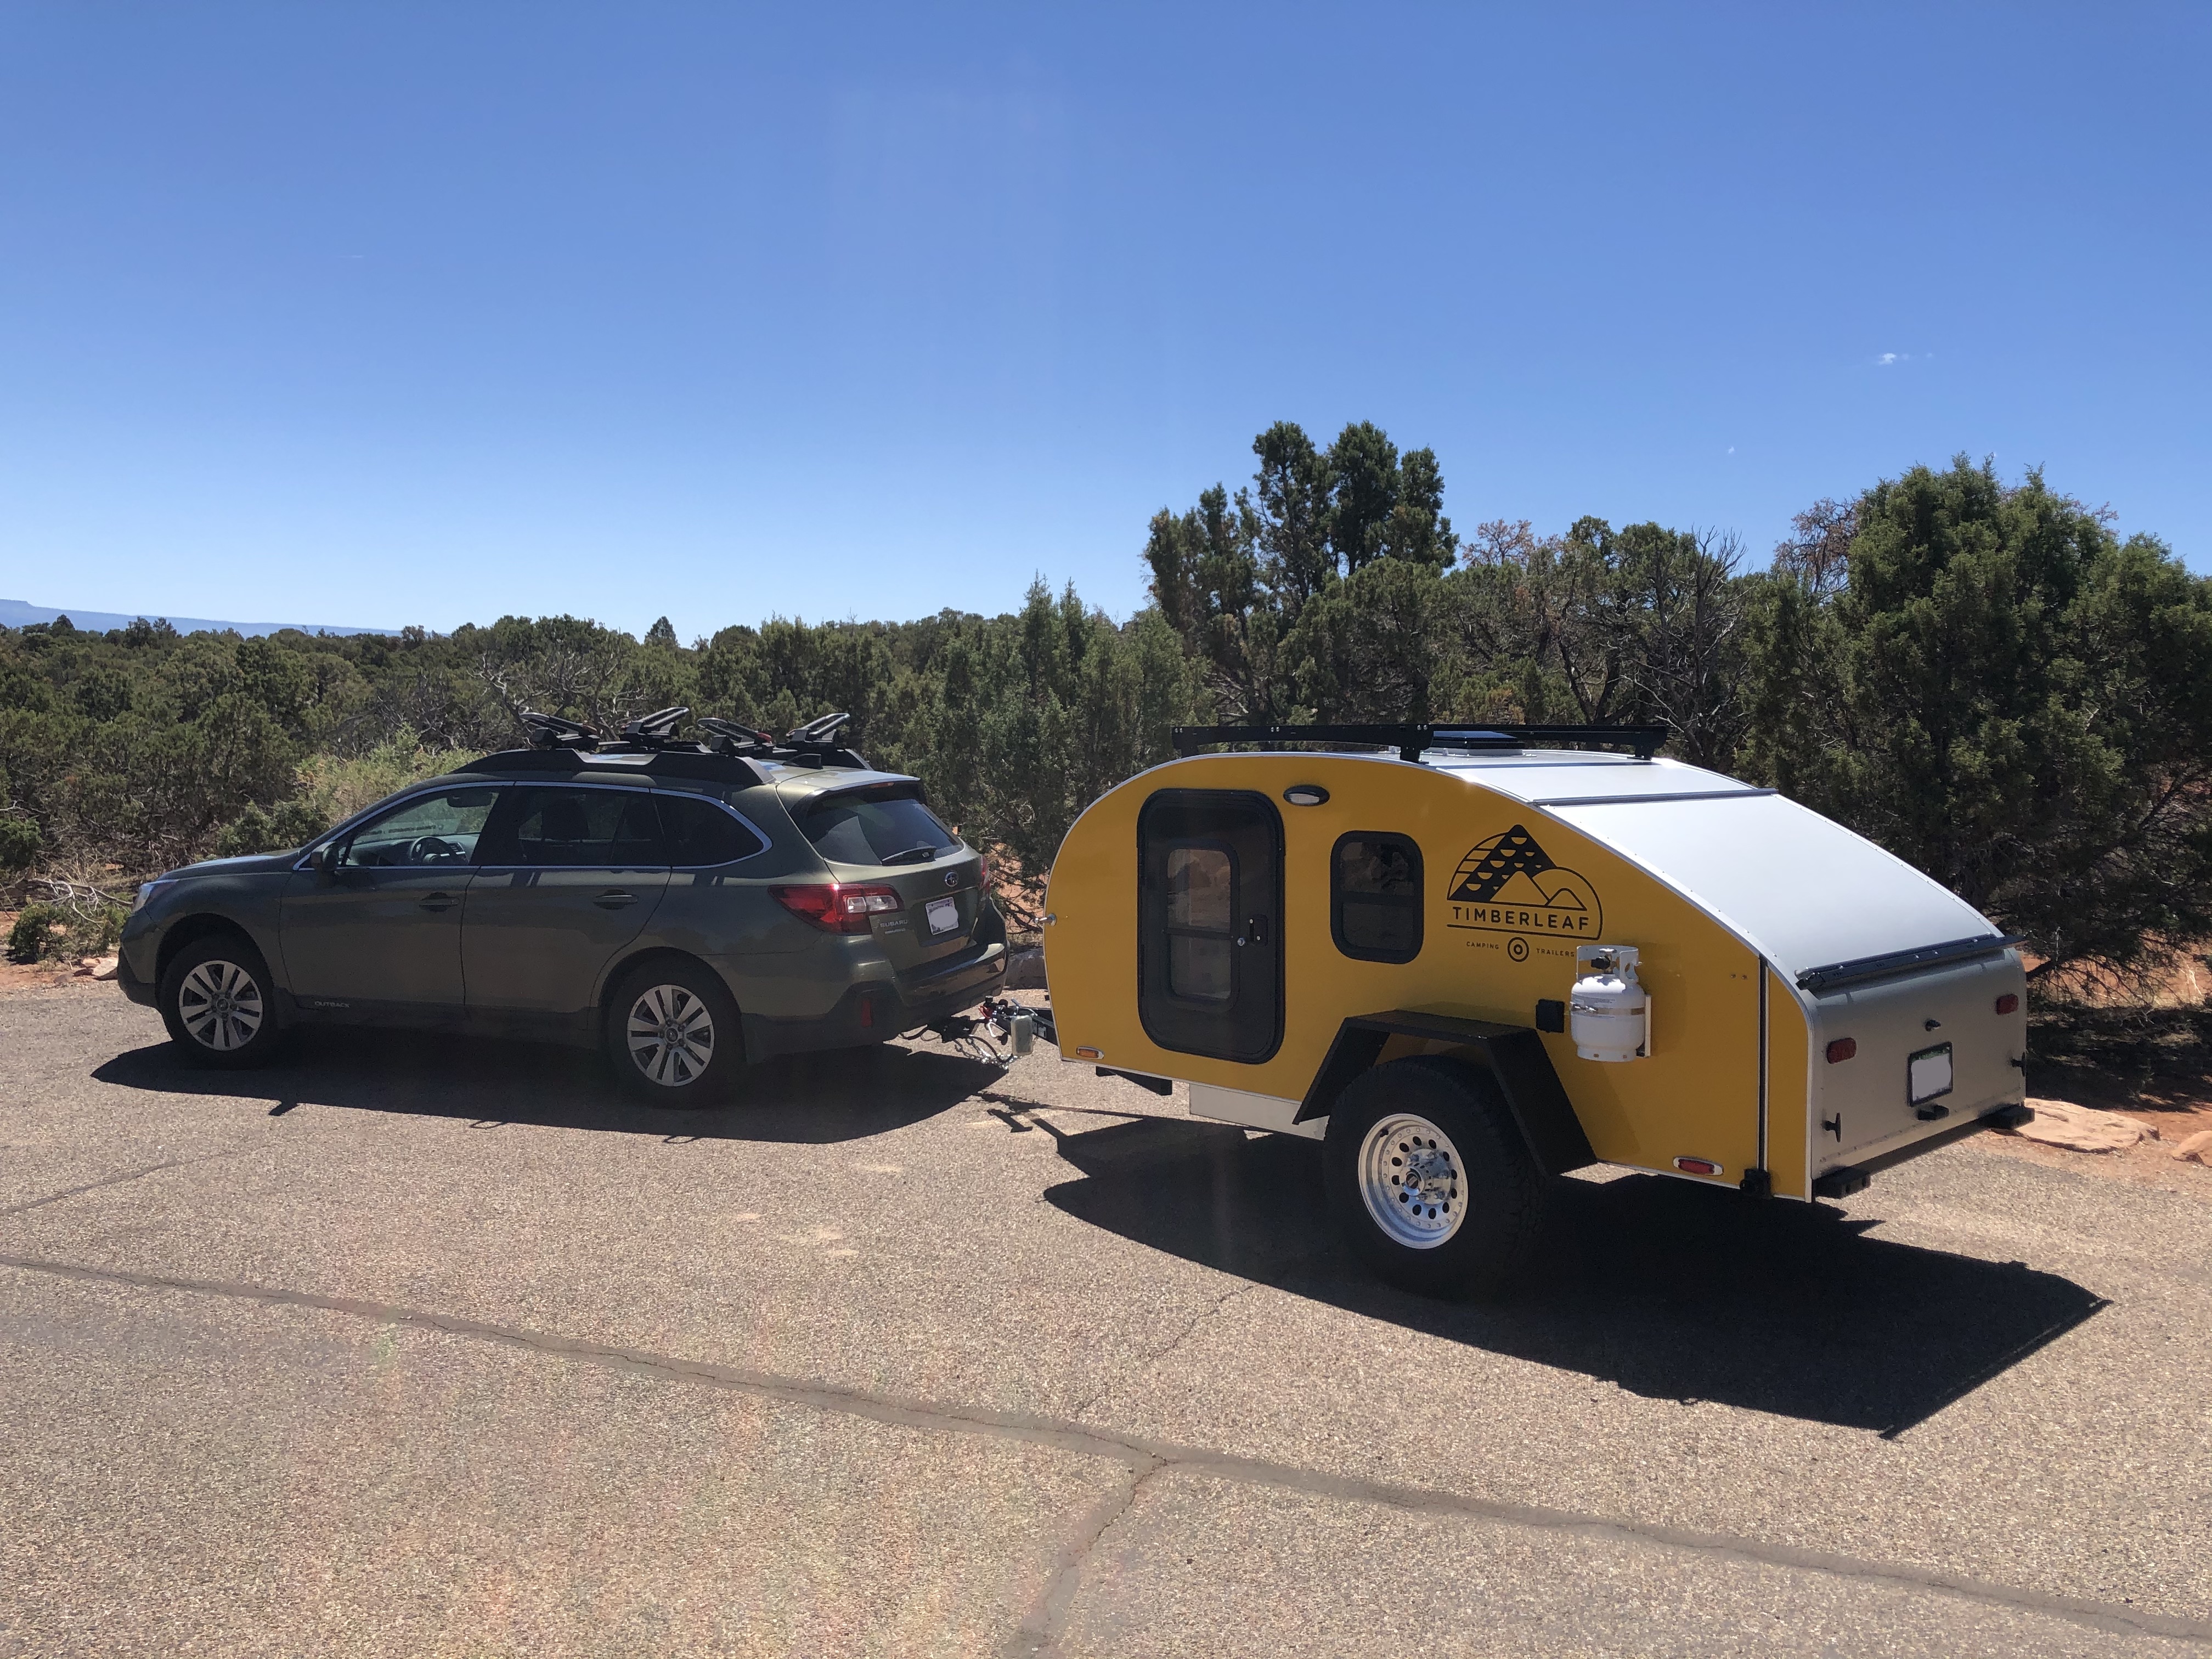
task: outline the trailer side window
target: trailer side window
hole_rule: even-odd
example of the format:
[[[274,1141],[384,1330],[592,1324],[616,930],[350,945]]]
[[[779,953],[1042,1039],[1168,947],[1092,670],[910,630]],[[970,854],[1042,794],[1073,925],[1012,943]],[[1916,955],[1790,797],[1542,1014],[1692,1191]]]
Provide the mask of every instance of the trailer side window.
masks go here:
[[[1419,953],[1423,940],[1423,866],[1419,846],[1407,836],[1374,832],[1353,832],[1340,837],[1332,851],[1330,891],[1332,934],[1340,952],[1353,958],[1392,963],[1411,962]]]

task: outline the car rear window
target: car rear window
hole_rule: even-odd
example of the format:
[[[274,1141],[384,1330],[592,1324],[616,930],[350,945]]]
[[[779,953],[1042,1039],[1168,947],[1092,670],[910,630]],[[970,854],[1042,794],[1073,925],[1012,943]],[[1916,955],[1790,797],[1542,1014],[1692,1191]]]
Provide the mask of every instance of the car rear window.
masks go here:
[[[920,798],[915,785],[881,787],[822,797],[799,813],[799,827],[825,860],[840,864],[878,865],[907,854],[921,862],[916,849],[927,849],[934,856],[959,846],[958,841]]]

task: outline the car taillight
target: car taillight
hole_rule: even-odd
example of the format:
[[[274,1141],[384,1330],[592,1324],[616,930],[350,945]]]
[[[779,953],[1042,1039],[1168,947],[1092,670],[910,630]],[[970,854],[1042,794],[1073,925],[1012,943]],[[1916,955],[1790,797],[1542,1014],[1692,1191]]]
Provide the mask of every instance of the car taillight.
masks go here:
[[[1995,1005],[1995,1012],[1999,1015],[2007,1015],[2015,1012],[2019,1006],[2019,996],[2014,994],[2007,994],[1996,998]]]
[[[1826,1057],[1828,1063],[1838,1063],[1853,1058],[1857,1051],[1855,1038],[1843,1037],[1832,1041],[1826,1045]]]
[[[902,908],[898,892],[888,886],[830,883],[773,887],[769,891],[788,911],[823,930],[836,933],[865,934],[871,931],[871,916]]]
[[[991,889],[991,863],[988,854],[979,854],[978,884],[982,892],[988,896]]]

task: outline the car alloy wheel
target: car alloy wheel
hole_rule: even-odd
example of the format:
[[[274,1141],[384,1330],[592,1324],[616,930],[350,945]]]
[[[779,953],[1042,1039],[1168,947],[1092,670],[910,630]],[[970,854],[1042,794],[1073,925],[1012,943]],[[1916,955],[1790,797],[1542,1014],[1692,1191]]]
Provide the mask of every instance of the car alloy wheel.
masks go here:
[[[262,992],[253,976],[236,963],[216,957],[195,964],[181,981],[177,995],[177,1014],[189,1036],[206,1048],[217,1053],[230,1053],[246,1047],[260,1030],[266,1014]]]
[[[703,1075],[712,1063],[716,1039],[715,1025],[707,1004],[684,986],[665,983],[647,988],[633,1001],[627,1018],[626,1038],[630,1057],[642,1076],[657,1085],[675,1089],[690,1085]]]
[[[1375,1224],[1393,1241],[1415,1249],[1432,1249],[1451,1239],[1467,1214],[1462,1192],[1464,1164],[1449,1136],[1427,1118],[1403,1111],[1383,1115],[1366,1132],[1357,1158],[1360,1196]]]

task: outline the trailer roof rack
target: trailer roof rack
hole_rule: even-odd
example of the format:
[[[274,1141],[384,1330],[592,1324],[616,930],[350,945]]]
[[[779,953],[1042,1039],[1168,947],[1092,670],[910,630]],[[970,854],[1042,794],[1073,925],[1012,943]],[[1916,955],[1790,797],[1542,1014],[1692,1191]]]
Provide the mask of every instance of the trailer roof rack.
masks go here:
[[[1664,726],[1421,725],[1382,723],[1376,724],[1176,726],[1171,734],[1177,756],[1188,757],[1207,745],[1243,744],[1396,748],[1403,760],[1417,763],[1426,749],[1498,750],[1565,744],[1577,744],[1632,750],[1638,759],[1650,760],[1671,733]]]

